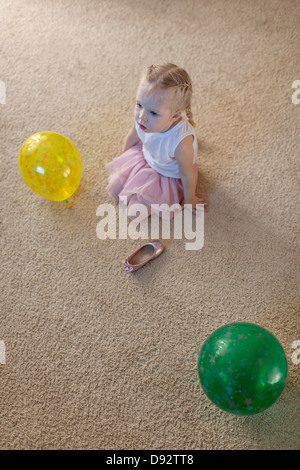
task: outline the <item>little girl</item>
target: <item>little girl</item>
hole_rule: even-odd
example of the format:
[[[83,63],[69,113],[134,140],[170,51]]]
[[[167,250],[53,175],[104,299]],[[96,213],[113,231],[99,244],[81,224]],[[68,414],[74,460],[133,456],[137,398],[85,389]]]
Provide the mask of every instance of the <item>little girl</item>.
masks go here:
[[[149,216],[151,212],[151,204],[167,204],[169,208],[174,204],[192,204],[194,212],[197,204],[204,204],[204,210],[208,212],[208,203],[196,196],[196,186],[198,173],[196,164],[197,150],[197,141],[191,109],[192,84],[189,76],[185,70],[173,64],[151,65],[139,83],[134,114],[134,123],[126,139],[122,155],[116,158],[106,166],[109,173],[109,181],[107,190],[115,200],[127,197],[127,210],[135,203],[146,205]],[[168,217],[172,218],[174,215],[172,211],[168,211]],[[185,112],[187,119],[181,114]]]

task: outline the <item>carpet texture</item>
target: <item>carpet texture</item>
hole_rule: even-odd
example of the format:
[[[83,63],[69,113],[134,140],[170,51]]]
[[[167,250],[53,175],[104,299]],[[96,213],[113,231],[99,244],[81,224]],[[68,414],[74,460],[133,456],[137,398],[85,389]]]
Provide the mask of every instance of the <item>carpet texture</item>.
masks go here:
[[[292,84],[300,78],[300,3],[295,0],[226,1],[220,0],[100,0],[2,0],[0,4],[1,156],[1,281],[0,448],[10,449],[299,449],[299,360],[293,343],[299,339],[299,94]],[[192,109],[197,126],[199,175],[198,195],[210,201],[210,212],[205,215],[204,247],[199,250],[185,250],[186,240],[162,238],[166,251],[158,258],[134,274],[127,275],[121,261],[146,241],[130,239],[99,239],[96,234],[98,205],[107,203],[119,210],[106,192],[107,176],[105,165],[121,153],[122,144],[131,125],[137,84],[144,66],[169,61],[187,69],[194,83]],[[280,340],[286,354],[290,371],[284,392],[274,405],[259,415],[238,417],[220,410],[208,400],[200,385],[196,366],[201,345],[215,329],[234,321],[249,321],[268,329]],[[18,153],[23,142],[32,134],[46,129],[67,135],[81,151],[84,168],[81,184],[72,198],[73,208],[40,197],[27,187],[18,171]]]

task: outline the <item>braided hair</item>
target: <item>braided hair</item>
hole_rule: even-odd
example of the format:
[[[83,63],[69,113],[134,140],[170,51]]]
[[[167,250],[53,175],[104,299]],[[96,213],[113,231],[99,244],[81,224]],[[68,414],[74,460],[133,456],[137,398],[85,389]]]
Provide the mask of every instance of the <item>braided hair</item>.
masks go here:
[[[150,84],[152,91],[154,91],[158,88],[166,89],[167,88],[171,88],[175,89],[176,103],[177,108],[185,111],[188,120],[193,127],[195,127],[195,123],[193,119],[193,115],[191,109],[191,100],[193,89],[191,80],[187,72],[183,69],[172,63],[166,63],[161,65],[151,65],[148,69],[143,77],[144,80]]]

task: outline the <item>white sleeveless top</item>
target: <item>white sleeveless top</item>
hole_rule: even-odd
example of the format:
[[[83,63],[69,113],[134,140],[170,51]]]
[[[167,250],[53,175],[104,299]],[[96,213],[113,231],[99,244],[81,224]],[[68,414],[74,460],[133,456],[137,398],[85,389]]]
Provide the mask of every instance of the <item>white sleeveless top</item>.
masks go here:
[[[193,162],[195,164],[198,150],[197,139],[194,128],[184,117],[183,119],[172,128],[162,133],[145,133],[135,122],[135,127],[138,135],[143,145],[143,153],[146,160],[149,165],[150,166],[162,175],[175,178],[180,178],[179,169],[178,164],[174,156],[175,149],[178,145],[187,135],[194,135],[193,145],[194,149],[194,157]]]

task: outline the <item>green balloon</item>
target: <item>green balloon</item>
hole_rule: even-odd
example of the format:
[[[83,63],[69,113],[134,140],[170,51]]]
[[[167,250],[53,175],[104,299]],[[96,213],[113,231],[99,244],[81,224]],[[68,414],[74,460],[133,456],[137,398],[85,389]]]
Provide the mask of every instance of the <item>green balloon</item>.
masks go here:
[[[198,371],[201,385],[205,393],[212,402],[220,408],[230,413],[244,415],[251,415],[259,413],[267,409],[279,398],[286,384],[288,372],[288,367],[285,353],[280,343],[275,336],[263,328],[251,323],[238,322],[226,325],[216,330],[205,342],[200,352],[198,363]]]

